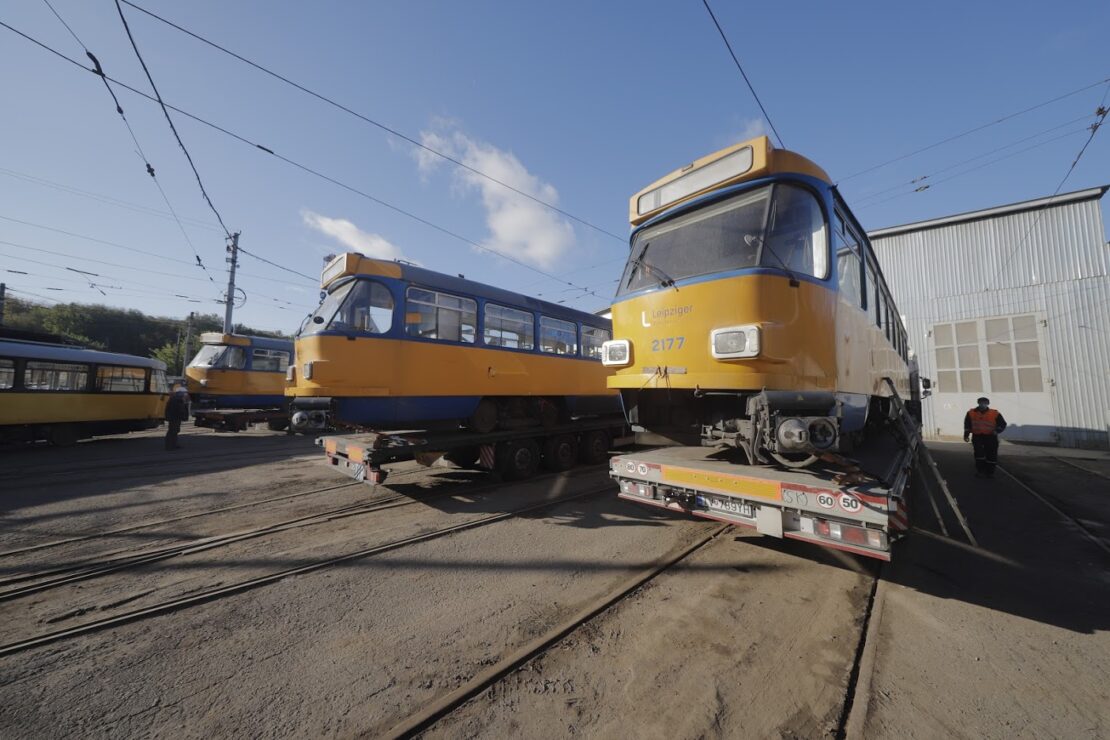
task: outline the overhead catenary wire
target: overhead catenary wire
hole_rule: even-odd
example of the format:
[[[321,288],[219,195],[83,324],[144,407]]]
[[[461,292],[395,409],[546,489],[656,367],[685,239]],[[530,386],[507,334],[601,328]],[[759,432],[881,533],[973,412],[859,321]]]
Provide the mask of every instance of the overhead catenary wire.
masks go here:
[[[624,243],[627,239],[587,220],[476,168],[401,131],[357,111],[331,98],[313,90],[250,59],[128,0],[119,0],[125,4],[267,75],[416,147],[486,180],[515,193],[591,229]]]
[[[921,192],[926,192],[941,184],[991,166],[1019,155],[1071,137],[1083,132],[1087,129],[1080,129],[1071,131],[1061,135],[1016,151],[959,172],[931,183],[929,188],[922,188],[900,193],[875,201],[867,203],[855,209],[861,211],[869,209],[893,200]]]
[[[156,172],[139,141],[106,75],[99,60],[62,17],[48,0],[42,0],[53,14],[82,48],[93,65],[93,71],[101,80],[112,99],[117,113],[123,122],[136,149],[136,153],[143,162],[147,173],[153,181],[173,219],[177,224],[185,241],[195,256],[196,264],[206,275],[211,282],[215,283],[213,276],[209,273],[181,220],[156,176]]]
[[[1104,122],[1108,112],[1106,105],[1107,96],[1110,95],[1110,80],[1107,85],[1096,111],[1097,120],[1089,127],[1090,134],[1071,163],[1067,171],[1057,186],[1045,207],[1039,210],[1036,217],[1017,244],[1009,251],[1001,266],[988,285],[988,289],[1001,279],[1016,253],[1021,249],[1051,203],[1058,195],[1067,181],[1073,173],[1076,167]]]
[[[80,261],[143,273],[204,282],[203,278],[183,276],[177,274],[105,261],[87,257],[82,257],[37,247],[33,247],[4,240],[0,240],[0,244],[12,247]],[[304,308],[304,305],[291,302],[284,299],[253,291],[256,295],[297,307]],[[59,267],[51,263],[39,262],[26,258],[7,255],[0,253],[0,256],[4,256],[50,267]],[[223,301],[213,299],[217,304]]]
[[[83,234],[0,214],[0,219],[31,227],[65,235],[132,252],[179,264],[192,265],[190,261],[154,252]],[[303,285],[301,281],[296,282],[263,276],[252,273],[238,272],[239,276],[280,284],[298,286]],[[300,276],[317,283],[318,279],[304,275]],[[79,257],[71,257],[75,259],[82,259]],[[185,278],[187,279],[200,279],[200,278]]]
[[[0,174],[29,183],[38,185],[85,198],[109,205],[143,214],[169,219],[174,218],[171,213],[117,198],[101,193],[85,190],[61,183],[14,170],[0,167]],[[182,216],[179,220],[197,228],[220,232],[218,226],[210,223]]]
[[[119,0],[115,0],[115,5],[129,41],[149,83],[159,106],[176,140],[191,168],[195,177],[203,198],[216,218],[228,238],[232,239],[232,235],[221,215],[209,196],[199,172],[188,149],[179,134],[167,107],[163,100],[131,31]],[[102,73],[103,78],[109,79]],[[228,296],[229,302],[232,296]]]
[[[945,138],[907,153],[879,163],[839,179],[839,184],[895,163],[901,161],[994,126],[1088,90],[1110,82],[1110,77],[1108,77],[1013,113],[1004,116],[991,122],[979,125],[957,134]]]
[[[766,121],[778,140],[780,146],[785,147],[783,140],[777,129],[774,125],[768,113],[733,49],[729,40],[707,0],[702,0],[703,4],[715,26],[728,51],[748,88],[759,107]]]
[[[330,183],[469,245],[514,263],[526,269],[576,288],[583,287],[560,278],[551,273],[450,230],[414,213],[386,201],[292,159],[279,154],[270,148],[254,142],[239,134],[180,108],[167,103],[162,103],[169,109],[238,141],[270,155],[300,170]],[[0,20],[0,26],[7,29],[74,66],[89,72],[96,72],[74,59]],[[108,77],[118,87],[157,103],[154,97],[114,78]],[[608,299],[587,288],[586,293],[602,300]]]
[[[879,189],[853,198],[852,203],[856,205],[904,187],[913,187],[915,192],[923,191],[936,183],[934,179],[937,175],[944,173],[1037,138],[1060,129],[1091,118],[1092,114],[1088,113],[1052,127],[1021,138],[1006,144],[916,177],[910,180]]]

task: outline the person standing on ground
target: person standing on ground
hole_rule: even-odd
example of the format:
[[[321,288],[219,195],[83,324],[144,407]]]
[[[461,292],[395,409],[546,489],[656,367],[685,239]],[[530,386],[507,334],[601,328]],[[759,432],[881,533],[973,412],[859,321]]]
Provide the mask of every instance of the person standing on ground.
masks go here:
[[[166,404],[165,416],[168,426],[165,441],[165,450],[180,449],[177,439],[182,422],[189,417],[189,400],[187,392],[184,387],[179,386],[174,390]]]
[[[998,435],[1005,430],[1007,423],[999,411],[989,407],[989,399],[981,396],[977,401],[978,405],[967,412],[964,422],[964,442],[970,439],[973,445],[977,477],[993,478],[997,463],[997,453],[999,445]]]

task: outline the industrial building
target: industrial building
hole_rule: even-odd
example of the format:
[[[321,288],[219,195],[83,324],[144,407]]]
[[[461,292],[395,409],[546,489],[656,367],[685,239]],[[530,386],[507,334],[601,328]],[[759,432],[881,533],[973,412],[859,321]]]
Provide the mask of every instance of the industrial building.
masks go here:
[[[963,416],[979,396],[988,396],[1010,424],[1003,437],[1012,441],[1101,449],[1110,447],[1110,250],[1099,203],[1110,185],[873,231],[869,235],[904,321],[923,376],[933,380],[933,395],[924,403],[924,432],[931,438],[961,436]]]

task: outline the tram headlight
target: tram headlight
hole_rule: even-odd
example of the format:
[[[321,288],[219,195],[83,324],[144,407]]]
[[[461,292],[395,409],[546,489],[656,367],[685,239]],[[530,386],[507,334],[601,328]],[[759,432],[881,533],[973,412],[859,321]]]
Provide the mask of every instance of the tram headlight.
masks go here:
[[[721,359],[751,358],[759,355],[761,342],[760,331],[759,327],[754,325],[746,325],[713,330],[710,335],[711,354],[714,358]]]
[[[629,364],[631,360],[630,342],[627,340],[611,340],[603,343],[602,348],[602,361],[604,366],[624,366]]]

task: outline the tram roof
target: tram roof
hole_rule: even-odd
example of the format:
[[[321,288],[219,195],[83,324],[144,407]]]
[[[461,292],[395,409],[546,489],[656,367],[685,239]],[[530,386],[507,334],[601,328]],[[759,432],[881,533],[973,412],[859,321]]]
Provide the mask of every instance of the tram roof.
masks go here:
[[[608,321],[592,313],[582,311],[457,276],[449,275],[412,264],[366,257],[358,253],[347,253],[336,258],[325,269],[322,276],[322,284],[325,288],[340,278],[354,275],[379,276],[403,280],[424,287],[478,298],[539,313],[552,318],[584,323],[595,326]]]
[[[159,360],[131,355],[47,343],[0,339],[0,356],[27,359],[86,364],[123,365],[129,366],[165,370],[167,366]]]
[[[234,334],[225,334],[218,332],[205,332],[200,335],[201,344],[216,345],[249,346],[263,349],[292,350],[293,344],[292,339]]]
[[[636,226],[665,211],[705,194],[731,185],[777,174],[794,173],[812,176],[830,184],[832,180],[823,169],[806,157],[785,149],[776,149],[767,136],[760,136],[725,148],[697,159],[670,172],[633,195],[629,205],[629,221]]]

